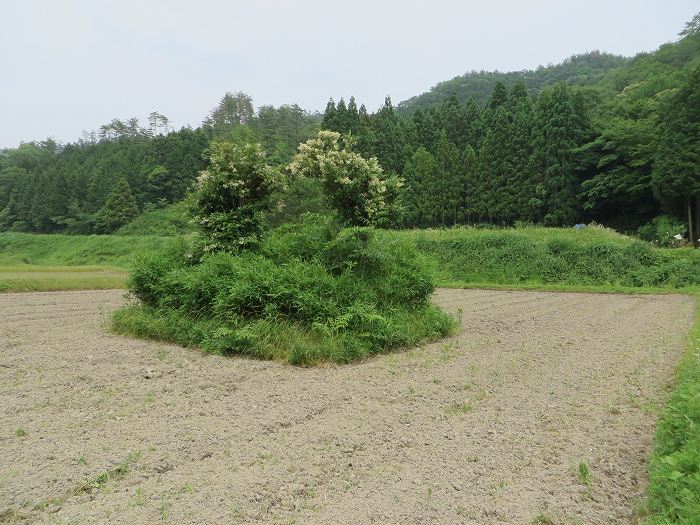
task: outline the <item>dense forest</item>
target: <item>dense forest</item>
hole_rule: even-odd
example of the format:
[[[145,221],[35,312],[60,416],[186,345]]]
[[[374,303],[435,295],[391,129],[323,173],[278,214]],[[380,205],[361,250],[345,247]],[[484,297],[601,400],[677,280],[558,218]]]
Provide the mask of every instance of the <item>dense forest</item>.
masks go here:
[[[308,113],[296,105],[254,107],[250,95],[228,92],[197,129],[171,130],[167,118],[154,111],[145,128],[135,119],[113,121],[75,143],[60,145],[50,139],[0,151],[0,230],[82,233],[115,231],[141,213],[181,200],[205,164],[204,155],[212,142],[260,143],[272,165],[281,167],[290,161],[298,145],[322,129],[340,132],[355,151],[367,157],[375,156],[385,172],[403,178],[402,197],[403,211],[395,225],[402,227],[450,226],[457,224],[509,225],[521,221],[557,226],[594,221],[633,233],[678,227],[697,238],[700,234],[700,16],[695,16],[674,42],[630,59],[597,52],[574,56],[559,65],[512,73],[473,73],[439,84],[429,92],[394,106],[388,96],[383,106],[372,114],[353,98],[329,102],[323,115]],[[324,206],[317,187],[293,183],[282,198],[290,215]]]
[[[153,210],[182,199],[199,172],[205,167],[204,153],[212,142],[222,141],[262,143],[272,163],[281,164],[289,161],[299,143],[305,140],[318,129],[319,116],[309,114],[296,105],[285,105],[280,107],[262,106],[254,113],[252,99],[244,93],[227,93],[197,129],[183,128],[178,131],[170,131],[167,117],[155,112],[150,115],[148,128],[141,127],[137,118],[124,122],[116,119],[94,132],[85,133],[78,143],[61,145],[51,140],[23,144],[18,147],[0,152],[0,229],[17,231],[83,233],[109,233],[128,223],[143,211]]]

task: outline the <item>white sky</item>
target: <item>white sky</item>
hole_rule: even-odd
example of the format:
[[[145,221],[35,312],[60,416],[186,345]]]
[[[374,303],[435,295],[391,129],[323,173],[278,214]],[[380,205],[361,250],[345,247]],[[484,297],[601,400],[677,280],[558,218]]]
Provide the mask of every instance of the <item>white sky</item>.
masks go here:
[[[430,89],[432,85],[470,70],[517,70],[560,61],[573,54],[596,49],[626,55],[651,50],[672,39],[700,8],[696,0],[513,0],[467,1],[357,0],[231,1],[215,0],[0,0],[0,147],[16,146],[20,141],[41,140],[50,136],[62,142],[78,139],[82,130],[92,130],[114,118],[145,117],[153,110],[161,111],[177,125],[198,125],[225,92],[242,90],[250,94],[257,105],[296,103],[309,110],[323,110],[329,98],[353,95],[371,111],[380,106],[388,93],[395,103]]]

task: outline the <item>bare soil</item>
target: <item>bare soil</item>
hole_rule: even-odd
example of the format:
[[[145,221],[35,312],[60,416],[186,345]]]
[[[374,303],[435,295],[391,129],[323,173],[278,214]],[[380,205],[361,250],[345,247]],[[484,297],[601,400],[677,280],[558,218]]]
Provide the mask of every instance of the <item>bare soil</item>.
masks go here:
[[[658,412],[665,398],[691,322],[694,301],[682,296],[635,296],[524,292],[440,290],[434,300],[452,313],[461,311],[462,331],[453,338],[349,366],[305,369],[278,363],[206,355],[196,350],[114,336],[106,331],[110,311],[124,302],[120,291],[62,292],[0,295],[0,520],[39,523],[203,523],[415,524],[454,523],[476,524],[527,523],[598,524],[635,523],[645,489],[646,467]],[[581,481],[577,467],[584,461],[590,469],[590,484]]]

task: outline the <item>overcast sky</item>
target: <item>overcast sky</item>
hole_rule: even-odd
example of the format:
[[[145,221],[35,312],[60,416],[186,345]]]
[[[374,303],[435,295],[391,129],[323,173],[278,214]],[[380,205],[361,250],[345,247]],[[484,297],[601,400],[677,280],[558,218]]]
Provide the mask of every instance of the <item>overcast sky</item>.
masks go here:
[[[120,0],[113,1],[0,0],[0,147],[15,146],[21,141],[41,140],[49,136],[63,142],[78,139],[82,131],[95,129],[113,118],[145,117],[154,109],[166,115],[178,126],[189,124],[197,126],[225,92],[243,90],[252,96],[256,105],[296,103],[309,110],[323,110],[328,99],[354,96],[371,111],[379,107],[388,93],[395,103],[430,89],[432,85],[470,70],[517,70],[560,61],[573,54],[596,49],[626,55],[652,50],[665,42],[671,41],[698,10],[698,0],[581,0],[575,1],[529,0],[447,1],[375,0],[327,1]]]

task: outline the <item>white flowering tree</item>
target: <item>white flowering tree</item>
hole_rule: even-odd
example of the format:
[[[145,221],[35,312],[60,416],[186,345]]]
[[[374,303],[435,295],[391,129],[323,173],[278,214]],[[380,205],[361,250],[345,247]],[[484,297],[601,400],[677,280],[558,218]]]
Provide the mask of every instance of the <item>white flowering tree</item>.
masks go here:
[[[270,209],[272,192],[280,188],[283,182],[278,172],[265,163],[265,154],[260,146],[249,144],[241,146],[226,142],[214,143],[210,146],[208,167],[199,174],[189,205],[191,215],[200,228],[205,239],[204,251],[235,251],[256,246],[263,230],[265,212]]]
[[[389,226],[397,222],[400,215],[399,196],[403,182],[398,176],[385,174],[375,157],[367,159],[350,150],[348,137],[341,146],[341,135],[336,132],[324,130],[319,132],[316,137],[299,146],[298,151],[288,168],[292,176],[317,178],[322,181],[326,192],[334,206],[348,224],[360,226]]]

